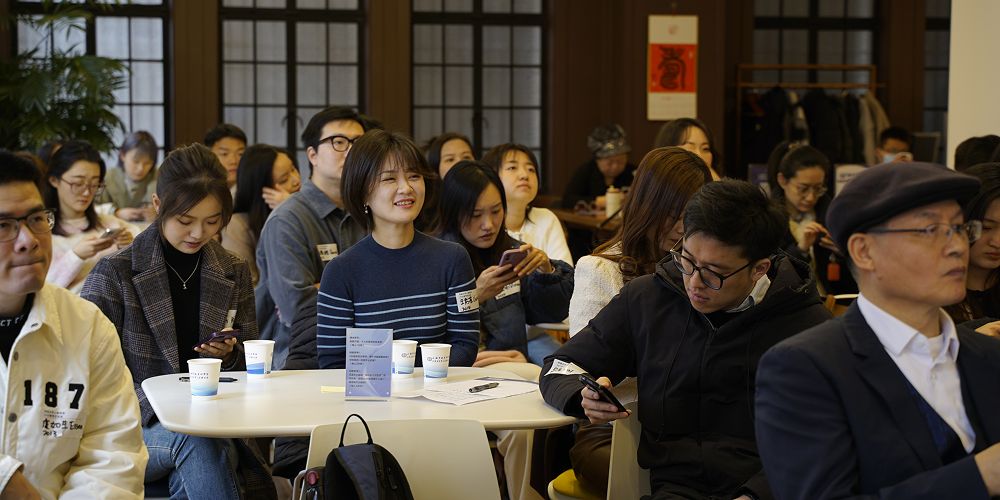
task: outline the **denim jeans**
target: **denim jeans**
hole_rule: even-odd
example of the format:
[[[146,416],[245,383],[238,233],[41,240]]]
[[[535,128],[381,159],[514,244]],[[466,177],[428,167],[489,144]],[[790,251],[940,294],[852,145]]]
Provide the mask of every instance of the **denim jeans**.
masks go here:
[[[544,358],[554,353],[561,345],[551,336],[547,334],[543,334],[527,342],[528,361],[539,366],[544,366]]]
[[[239,492],[236,469],[238,460],[238,452],[235,445],[231,439],[217,439],[191,436],[170,431],[163,427],[158,421],[143,429],[143,437],[149,453],[149,459],[145,474],[145,482],[156,481],[169,476],[170,499],[230,499],[239,500]]]

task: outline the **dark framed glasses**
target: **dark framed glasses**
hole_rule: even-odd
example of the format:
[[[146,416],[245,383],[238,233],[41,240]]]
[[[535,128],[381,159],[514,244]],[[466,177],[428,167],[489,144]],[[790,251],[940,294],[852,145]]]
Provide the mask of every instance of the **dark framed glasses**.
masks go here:
[[[676,267],[683,275],[690,276],[697,272],[702,282],[709,288],[713,290],[721,290],[725,280],[748,268],[753,263],[751,262],[728,274],[723,275],[713,270],[697,266],[694,262],[677,251],[671,250],[669,252]]]

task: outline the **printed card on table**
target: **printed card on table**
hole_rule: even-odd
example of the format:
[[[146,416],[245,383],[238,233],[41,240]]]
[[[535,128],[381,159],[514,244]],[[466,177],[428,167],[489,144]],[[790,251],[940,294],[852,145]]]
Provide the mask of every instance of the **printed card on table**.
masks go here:
[[[346,328],[346,399],[388,399],[391,395],[391,370],[393,329],[380,329]]]

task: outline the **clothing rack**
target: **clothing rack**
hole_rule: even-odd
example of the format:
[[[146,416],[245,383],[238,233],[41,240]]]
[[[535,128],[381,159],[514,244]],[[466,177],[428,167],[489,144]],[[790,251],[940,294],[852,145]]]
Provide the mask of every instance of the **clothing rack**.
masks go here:
[[[839,64],[739,64],[737,68],[736,97],[736,165],[743,170],[740,175],[745,175],[746,166],[742,158],[742,114],[743,92],[747,89],[768,89],[776,87],[780,88],[809,90],[814,89],[847,90],[864,89],[874,93],[882,84],[877,83],[877,67],[873,65]],[[814,82],[792,82],[780,81],[765,82],[753,81],[753,71],[774,71],[797,70],[809,71],[810,78],[815,78],[815,71],[868,71],[868,83],[842,82],[838,83]]]

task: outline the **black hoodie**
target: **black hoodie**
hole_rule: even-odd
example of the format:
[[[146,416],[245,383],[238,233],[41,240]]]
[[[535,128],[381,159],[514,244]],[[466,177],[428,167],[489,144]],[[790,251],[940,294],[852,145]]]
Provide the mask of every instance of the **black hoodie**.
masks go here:
[[[676,268],[669,256],[658,264],[655,273],[632,280],[586,327],[546,360],[539,383],[545,402],[570,415],[583,416],[580,392],[582,385],[574,375],[545,375],[555,359],[572,362],[596,377],[608,376],[614,384],[627,377],[638,377],[638,414],[642,427],[637,460],[642,467],[650,469],[653,491],[668,484],[678,491],[696,491],[706,495],[731,495],[745,489],[762,499],[771,497],[755,444],[753,415],[754,381],[758,361],[766,350],[780,341],[831,318],[819,298],[807,264],[779,256],[768,274],[772,282],[760,304],[733,315],[718,328],[691,306]]]

